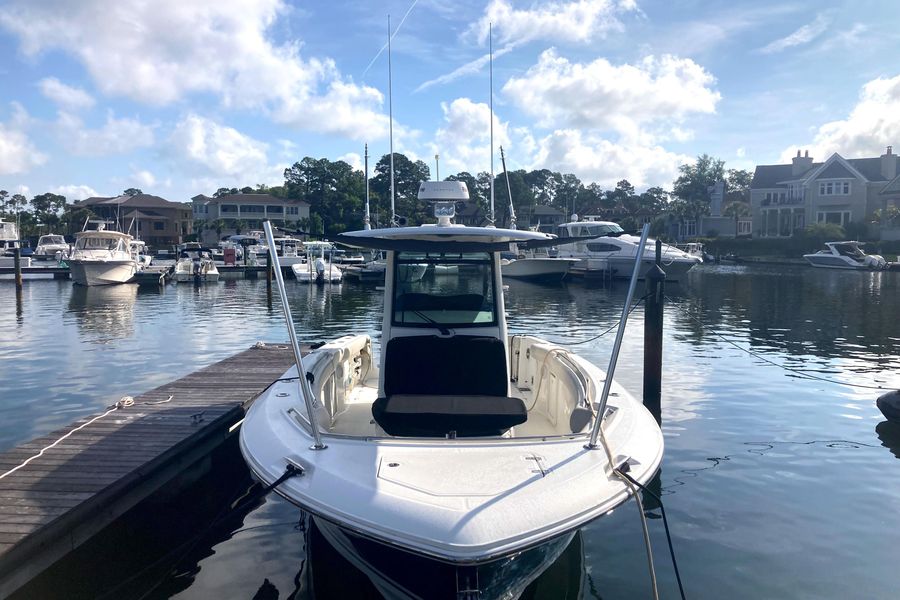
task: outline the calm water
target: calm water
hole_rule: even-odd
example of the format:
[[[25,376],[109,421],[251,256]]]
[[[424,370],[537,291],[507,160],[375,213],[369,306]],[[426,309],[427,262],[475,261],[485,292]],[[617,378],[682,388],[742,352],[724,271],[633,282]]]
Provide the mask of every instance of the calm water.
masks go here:
[[[668,288],[663,393],[663,427],[667,444],[661,483],[688,598],[896,598],[900,515],[900,430],[885,424],[873,401],[882,391],[802,378],[800,372],[858,386],[900,386],[900,273],[831,272],[808,269],[703,266],[683,285]],[[79,289],[67,282],[27,281],[19,304],[12,284],[0,283],[0,450],[100,410],[125,394],[134,395],[232,354],[260,340],[286,340],[278,305],[267,304],[264,282],[236,281],[198,287],[183,285],[148,291],[131,286]],[[322,597],[371,597],[363,576],[334,556],[318,536],[298,524],[298,510],[273,496],[251,507],[178,555],[177,565],[165,565],[119,597],[252,598],[268,580],[259,597],[313,597],[311,580]],[[631,502],[584,529],[556,565],[529,590],[528,597],[646,598],[648,581],[637,510]],[[613,323],[621,311],[626,285],[605,289],[580,286],[548,287],[512,282],[507,293],[510,328],[569,344],[592,337]],[[346,284],[325,290],[288,283],[299,334],[304,341],[328,339],[350,329],[378,334],[381,292]],[[152,554],[147,546],[178,546],[179,539],[162,538],[166,524],[207,519],[250,483],[232,448],[211,483],[192,498],[174,498],[146,532],[113,532],[96,553],[123,556],[122,544],[140,538],[142,547],[123,554]],[[642,311],[632,312],[616,377],[637,396],[642,390]],[[678,595],[660,520],[650,520],[662,596]],[[116,584],[117,574],[90,585],[70,569],[44,591],[69,585],[69,594]],[[605,368],[614,335],[572,347]],[[135,570],[140,560],[120,568]]]

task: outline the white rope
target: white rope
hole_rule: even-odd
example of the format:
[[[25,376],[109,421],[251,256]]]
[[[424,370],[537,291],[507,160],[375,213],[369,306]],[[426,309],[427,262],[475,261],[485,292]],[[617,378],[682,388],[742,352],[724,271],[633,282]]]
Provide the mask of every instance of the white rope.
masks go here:
[[[27,465],[34,460],[42,456],[47,450],[51,449],[69,437],[76,432],[120,409],[134,405],[134,399],[129,396],[125,396],[105,412],[93,418],[65,434],[52,443],[42,449],[35,455],[30,457],[18,465],[0,475],[0,479],[4,478]]]
[[[651,544],[647,522],[642,501],[637,489],[618,469],[614,463],[608,444],[601,425],[599,432],[601,444],[605,451],[611,468],[618,478],[621,479],[630,490],[636,501],[639,511],[648,563],[649,572],[651,580],[652,592],[652,596],[655,600],[659,600],[657,580],[653,559]]]

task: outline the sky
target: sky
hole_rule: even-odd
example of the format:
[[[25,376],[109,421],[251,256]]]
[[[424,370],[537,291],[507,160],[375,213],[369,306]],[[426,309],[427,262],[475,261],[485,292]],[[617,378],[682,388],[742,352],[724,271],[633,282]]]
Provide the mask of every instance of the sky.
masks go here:
[[[70,201],[96,195],[113,196],[132,186],[177,202],[220,188],[282,184],[284,169],[306,156],[342,159],[362,170],[365,143],[369,145],[370,167],[389,150],[388,21],[390,17],[394,150],[428,163],[434,177],[438,153],[440,175],[491,170],[490,131],[493,118],[494,172],[501,172],[499,146],[503,146],[510,169],[552,169],[610,188],[625,178],[639,190],[658,185],[669,189],[679,166],[704,153],[723,159],[727,168],[753,169],[756,165],[786,162],[801,148],[818,161],[836,152],[847,158],[881,155],[891,143],[900,150],[900,3],[896,0],[745,1],[689,0],[338,0],[308,2],[279,0],[0,0],[0,188],[29,197],[47,191],[65,195]],[[488,55],[493,44],[493,87]]]

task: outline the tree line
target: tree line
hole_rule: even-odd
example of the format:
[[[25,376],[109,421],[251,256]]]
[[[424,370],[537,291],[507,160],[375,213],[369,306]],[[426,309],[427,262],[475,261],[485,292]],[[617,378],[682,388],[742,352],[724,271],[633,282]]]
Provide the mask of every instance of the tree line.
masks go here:
[[[626,229],[636,228],[639,220],[665,215],[695,219],[709,213],[709,187],[719,180],[727,182],[723,214],[737,218],[749,213],[749,187],[752,176],[749,171],[726,168],[723,160],[703,154],[693,163],[682,165],[670,191],[656,185],[639,194],[628,180],[622,179],[611,190],[594,183],[584,183],[576,175],[543,169],[509,171],[509,186],[517,215],[528,214],[537,206],[552,206],[568,216],[591,214],[618,221]],[[285,199],[306,201],[310,206],[310,218],[301,225],[311,232],[331,235],[363,227],[366,181],[364,173],[342,160],[306,157],[284,170],[284,182],[280,185],[217,189],[213,197],[235,194],[262,193]],[[61,195],[48,193],[36,195],[29,201],[22,195],[0,191],[0,216],[17,219],[22,237],[49,230],[70,229],[91,214],[87,208],[76,209]],[[432,179],[427,163],[394,153],[394,213],[414,225],[430,220],[429,207],[417,201],[419,182]],[[390,193],[390,155],[385,154],[375,165],[369,183],[371,221],[373,226],[388,226],[391,220]],[[487,218],[489,212],[491,176],[488,172],[471,173],[463,171],[444,178],[467,183],[471,199]],[[503,172],[494,176],[494,204],[496,225],[503,226],[509,223],[509,196]],[[235,222],[197,222],[194,230],[234,228]],[[137,188],[129,188],[124,194],[142,193]]]

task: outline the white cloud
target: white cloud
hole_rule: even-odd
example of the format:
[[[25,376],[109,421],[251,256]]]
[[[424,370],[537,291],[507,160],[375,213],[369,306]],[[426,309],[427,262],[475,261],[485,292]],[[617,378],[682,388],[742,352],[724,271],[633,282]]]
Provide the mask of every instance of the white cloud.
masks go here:
[[[167,105],[195,93],[213,93],[229,107],[263,110],[277,121],[307,129],[356,137],[385,135],[387,119],[380,111],[383,95],[374,88],[358,85],[342,77],[331,59],[300,56],[300,43],[279,45],[271,40],[270,31],[289,8],[283,0],[218,0],[214,2],[187,2],[183,0],[122,0],[112,3],[107,0],[80,0],[72,3],[55,0],[10,0],[0,10],[0,26],[19,36],[21,50],[29,56],[56,49],[69,53],[84,65],[99,90],[109,96],[126,96],[140,103]]]
[[[177,123],[167,143],[167,154],[175,168],[194,178],[193,187],[215,190],[219,187],[254,186],[259,183],[273,185],[282,184],[284,165],[269,165],[267,154],[268,145],[231,128],[195,114],[190,114]]]
[[[715,78],[693,60],[666,55],[661,57],[647,56],[636,64],[613,65],[601,57],[588,64],[574,63],[558,55],[553,48],[542,53],[537,64],[533,66],[521,77],[509,78],[502,91],[526,113],[537,119],[538,125],[545,127],[595,128],[612,130],[631,137],[639,137],[647,133],[642,129],[649,124],[663,122],[679,122],[689,115],[697,113],[714,113],[721,95],[713,89]]]
[[[9,121],[5,123],[0,123],[0,175],[11,175],[23,173],[46,162],[47,156],[36,149],[27,135],[26,131],[30,122],[30,118],[22,106],[17,103],[11,103],[13,113]]]
[[[810,43],[824,33],[827,29],[831,22],[831,17],[821,12],[814,21],[801,27],[789,35],[774,41],[759,49],[759,53],[768,54],[777,53],[789,48]]]
[[[575,0],[570,2],[548,1],[535,3],[525,9],[515,9],[509,0],[493,0],[486,8],[481,18],[470,26],[466,33],[476,38],[480,44],[485,44],[489,34],[489,24],[493,23],[494,36],[500,44],[521,44],[536,40],[587,43],[603,37],[609,32],[622,30],[622,25],[618,18],[618,14],[636,10],[634,1],[596,0]]]
[[[459,67],[451,72],[426,81],[419,85],[414,91],[419,92],[428,88],[434,85],[449,83],[464,76],[477,73],[488,64],[491,58],[491,54],[486,54]],[[493,56],[494,60],[508,53],[514,49],[514,45],[510,44],[494,52]]]
[[[859,99],[847,118],[826,123],[818,128],[811,143],[791,146],[783,151],[781,155],[782,162],[789,162],[796,152],[797,147],[807,149],[816,161],[826,160],[832,153],[837,152],[846,158],[882,155],[887,145],[900,145],[900,74],[892,78],[877,78],[865,84],[861,90]]]
[[[91,197],[99,196],[98,192],[90,186],[82,184],[78,185],[74,184],[62,185],[50,189],[51,193],[62,195],[66,197],[68,201],[82,200]]]
[[[433,154],[439,154],[443,172],[447,174],[465,171],[475,174],[482,171],[490,172],[490,109],[487,103],[477,103],[468,98],[458,98],[449,103],[442,103],[441,107],[444,114],[444,123],[436,132],[431,146]],[[503,145],[508,148],[510,140],[507,130],[507,125],[501,122],[494,114],[493,118],[494,136],[494,149],[499,157],[498,146]],[[495,157],[495,172],[499,171],[499,159]]]
[[[626,179],[639,189],[657,185],[669,187],[678,174],[679,165],[693,161],[692,157],[672,153],[657,145],[647,146],[630,143],[618,143],[599,137],[585,135],[579,130],[568,129],[555,131],[539,141],[531,168],[546,168],[566,173],[573,173],[585,182],[596,182],[605,187],[613,187],[620,179]]]
[[[126,118],[116,118],[112,111],[108,111],[105,124],[97,129],[87,128],[81,118],[67,112],[61,111],[55,124],[55,130],[61,144],[72,154],[78,156],[105,156],[129,153],[138,148],[150,146],[154,143],[153,127],[142,123],[138,119]]]
[[[363,171],[364,169],[364,162],[363,157],[359,154],[354,152],[350,152],[339,157],[337,160],[346,162],[347,163],[356,170]],[[370,164],[370,170],[374,168],[374,164]]]
[[[131,178],[138,186],[149,188],[155,186],[157,183],[157,179],[150,170],[132,168]]]
[[[80,88],[69,86],[52,77],[42,79],[39,83],[42,94],[64,109],[73,110],[87,109],[92,107],[95,103],[93,97]]]

